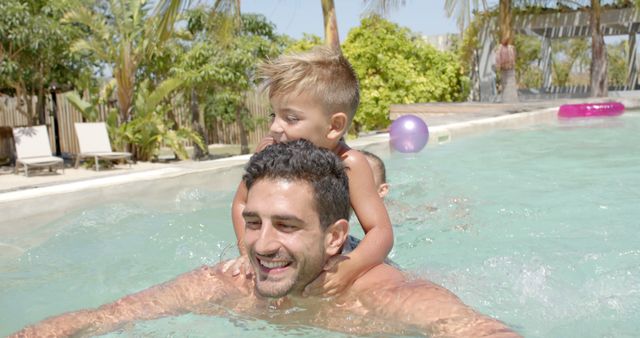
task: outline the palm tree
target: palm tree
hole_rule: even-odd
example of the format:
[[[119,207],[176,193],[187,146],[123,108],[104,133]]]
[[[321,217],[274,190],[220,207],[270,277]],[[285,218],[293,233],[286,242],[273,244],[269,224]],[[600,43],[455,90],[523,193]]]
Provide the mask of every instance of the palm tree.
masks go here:
[[[365,15],[375,14],[380,16],[385,17],[392,11],[406,4],[406,0],[364,0],[365,6]]]
[[[109,18],[83,6],[74,9],[65,14],[65,22],[84,24],[92,33],[90,37],[76,41],[71,48],[76,51],[84,51],[94,54],[99,59],[112,67],[118,106],[120,121],[124,122],[129,121],[131,112],[136,84],[136,75],[140,65],[154,53],[161,48],[170,37],[176,19],[180,11],[180,4],[175,1],[167,0],[161,0],[156,6],[155,15],[150,16],[145,0],[131,0],[126,3],[115,0],[109,0],[107,4],[111,14]]]
[[[325,38],[325,44],[332,47],[333,49],[340,50],[340,44],[337,24],[337,20],[334,0],[321,0],[323,15]],[[397,8],[405,4],[406,0],[363,0],[365,7],[365,13],[370,14],[377,14],[383,17],[393,9]]]
[[[471,22],[471,15],[473,11],[479,9],[479,0],[468,0],[464,1],[456,0],[445,0],[445,10],[448,17],[452,17],[455,13],[456,17],[456,21],[461,35],[462,35],[467,25],[467,24]],[[485,12],[488,8],[487,0],[482,0],[482,7]]]
[[[516,52],[513,43],[513,33],[511,9],[511,0],[499,0],[499,17],[500,39],[500,43],[497,50],[496,57],[496,68],[501,72],[502,98],[502,103],[512,103],[518,101],[517,90],[517,84],[515,76]]]
[[[324,29],[325,33],[325,44],[336,50],[340,51],[340,44],[337,24],[337,20],[335,7],[334,0],[321,0],[322,7],[323,13]]]
[[[515,63],[516,57],[515,48],[513,44],[513,34],[511,8],[511,0],[499,0],[499,15],[500,43],[496,51],[496,68],[500,71],[502,88],[502,102],[509,103],[518,101],[517,92],[517,84],[515,76]],[[457,10],[457,22],[460,29],[463,30],[466,22],[470,21],[470,12],[474,9],[478,9],[479,5],[478,0],[445,0],[445,9],[448,16],[452,16],[456,8]],[[483,0],[483,7],[486,11],[487,7],[486,0]]]
[[[590,18],[591,16],[590,24],[592,40],[592,55],[590,76],[591,78],[590,94],[594,97],[604,97],[608,95],[608,90],[607,75],[608,71],[607,60],[607,56],[603,32],[600,25],[601,11],[600,0],[591,0],[591,9]]]

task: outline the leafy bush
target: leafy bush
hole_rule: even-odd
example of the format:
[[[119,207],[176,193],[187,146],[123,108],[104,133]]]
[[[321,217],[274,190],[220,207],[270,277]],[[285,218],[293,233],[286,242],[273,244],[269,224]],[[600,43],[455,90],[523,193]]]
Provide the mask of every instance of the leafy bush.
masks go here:
[[[189,158],[184,143],[190,140],[204,149],[205,146],[202,139],[196,132],[185,126],[176,128],[171,120],[166,117],[171,107],[166,100],[172,92],[182,85],[182,79],[171,78],[161,82],[154,90],[149,90],[149,81],[143,81],[137,91],[133,107],[135,114],[131,121],[121,124],[118,128],[113,130],[116,146],[127,144],[133,145],[133,151],[137,160],[148,161],[157,156],[158,152],[163,145],[168,147],[181,159]]]
[[[361,103],[352,125],[354,132],[387,128],[389,124],[389,109],[391,104],[405,104],[431,102],[451,102],[464,100],[468,94],[468,80],[458,59],[453,53],[438,51],[418,37],[413,35],[409,30],[376,16],[362,19],[361,25],[351,30],[343,46],[343,52],[352,64],[360,80],[361,92]]]

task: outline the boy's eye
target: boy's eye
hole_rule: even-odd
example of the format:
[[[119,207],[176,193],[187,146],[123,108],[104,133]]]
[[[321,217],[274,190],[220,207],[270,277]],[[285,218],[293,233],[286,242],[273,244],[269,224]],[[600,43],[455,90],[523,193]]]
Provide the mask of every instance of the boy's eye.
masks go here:
[[[297,116],[293,115],[288,115],[286,118],[287,121],[290,122],[296,122],[300,120]]]
[[[268,115],[271,120],[274,120],[276,115],[276,114],[272,112]]]

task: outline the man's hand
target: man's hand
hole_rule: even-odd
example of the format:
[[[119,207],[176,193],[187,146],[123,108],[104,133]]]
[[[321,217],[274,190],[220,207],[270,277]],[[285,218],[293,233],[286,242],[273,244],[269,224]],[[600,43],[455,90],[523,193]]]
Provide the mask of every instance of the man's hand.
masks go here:
[[[348,256],[342,255],[338,255],[331,257],[324,267],[324,271],[312,282],[306,287],[303,293],[304,296],[333,296],[340,293],[352,284],[357,279],[358,275],[352,260]]]
[[[256,153],[260,152],[266,148],[268,146],[276,143],[275,139],[271,136],[266,136],[260,141],[256,148]]]
[[[248,277],[252,275],[253,271],[250,264],[248,256],[243,255],[235,259],[230,260],[223,265],[222,270],[223,273],[231,273],[232,276],[237,276],[242,274]]]

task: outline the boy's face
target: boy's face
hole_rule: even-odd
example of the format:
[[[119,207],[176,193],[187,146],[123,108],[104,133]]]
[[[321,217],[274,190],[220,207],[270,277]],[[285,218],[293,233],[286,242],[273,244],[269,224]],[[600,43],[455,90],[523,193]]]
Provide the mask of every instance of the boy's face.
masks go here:
[[[330,149],[334,146],[328,136],[331,129],[331,118],[325,111],[321,103],[313,96],[305,93],[295,96],[291,95],[280,97],[272,97],[271,102],[274,112],[270,128],[270,135],[274,138],[275,142],[284,142],[291,141],[303,138],[308,140],[317,146]]]

